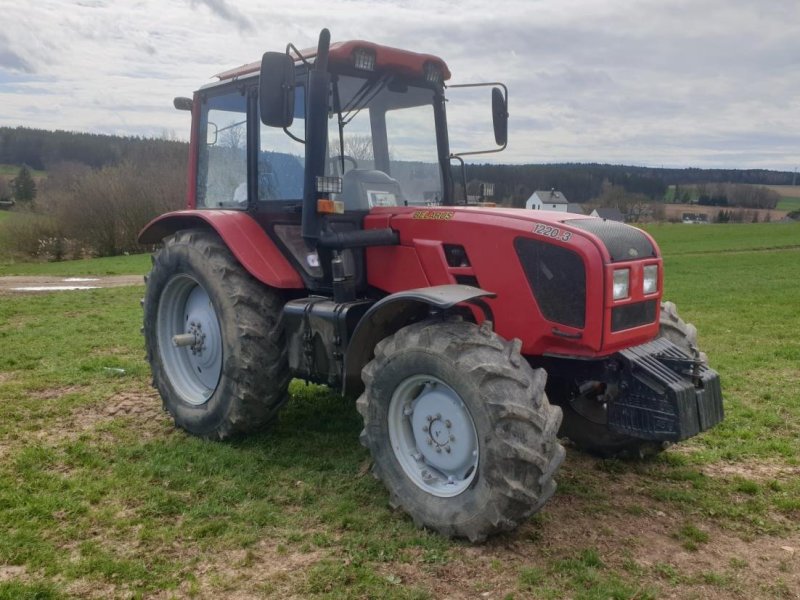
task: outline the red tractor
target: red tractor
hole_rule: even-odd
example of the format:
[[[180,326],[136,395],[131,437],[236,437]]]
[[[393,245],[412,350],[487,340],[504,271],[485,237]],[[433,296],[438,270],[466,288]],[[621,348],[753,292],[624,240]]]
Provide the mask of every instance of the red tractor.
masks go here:
[[[389,490],[391,504],[406,511],[417,525],[475,541],[514,527],[545,504],[556,488],[554,476],[565,455],[559,436],[569,438],[576,447],[608,456],[651,452],[710,428],[724,418],[719,378],[696,347],[696,330],[678,317],[672,303],[661,303],[663,272],[660,250],[647,232],[619,223],[569,213],[470,206],[455,197],[449,144],[445,106],[449,70],[441,58],[358,41],[331,44],[325,29],[315,50],[264,54],[262,61],[219,74],[219,80],[174,103],[192,113],[188,208],[156,218],[139,234],[142,244],[163,243],[149,275],[144,303],[144,334],[155,386],[178,427],[203,438],[222,439],[268,427],[286,401],[289,381],[294,377],[329,385],[356,400],[365,425],[360,439],[373,455],[375,473]],[[506,145],[507,93],[501,84],[491,88],[494,135],[500,150]]]

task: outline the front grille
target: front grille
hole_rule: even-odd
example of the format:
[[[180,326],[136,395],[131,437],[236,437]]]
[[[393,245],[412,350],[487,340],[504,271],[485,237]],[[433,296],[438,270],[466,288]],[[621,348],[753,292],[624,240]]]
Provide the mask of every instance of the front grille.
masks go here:
[[[564,223],[587,231],[598,237],[606,247],[611,257],[611,262],[616,262],[656,257],[656,251],[653,245],[644,233],[638,229],[618,222],[593,218],[591,219],[570,219]]]
[[[586,292],[585,270],[583,262],[577,253],[551,243],[527,238],[516,238],[515,248],[537,303],[544,317],[551,321],[580,329],[585,326]]]
[[[657,311],[657,300],[648,301],[612,308],[611,331],[615,332],[655,322]]]

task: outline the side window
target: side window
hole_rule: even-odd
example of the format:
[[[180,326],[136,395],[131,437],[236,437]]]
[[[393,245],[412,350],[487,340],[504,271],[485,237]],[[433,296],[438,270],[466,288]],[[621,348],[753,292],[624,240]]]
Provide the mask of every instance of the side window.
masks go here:
[[[442,194],[441,172],[439,167],[436,134],[433,124],[433,108],[431,103],[386,111],[386,125],[388,142],[390,153],[390,166],[392,177],[398,180],[406,197],[427,203],[439,204]]]
[[[245,208],[247,204],[247,174],[246,97],[237,90],[232,90],[227,93],[208,97],[203,105],[199,134],[199,144],[197,187],[197,206],[209,208]]]
[[[282,129],[261,125],[258,158],[258,201],[297,200],[303,197],[305,148],[300,140],[305,140],[305,87],[298,85],[295,89],[295,111],[293,124],[287,132]]]

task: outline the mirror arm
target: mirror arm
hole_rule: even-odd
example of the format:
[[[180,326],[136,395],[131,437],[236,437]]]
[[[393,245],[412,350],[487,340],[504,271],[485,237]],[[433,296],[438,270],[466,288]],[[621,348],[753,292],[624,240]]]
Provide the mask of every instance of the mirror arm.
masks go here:
[[[448,85],[447,88],[461,88],[497,86],[503,89],[505,105],[507,108],[508,104],[508,89],[506,85],[501,82],[488,82],[486,83],[458,84]],[[464,156],[494,153],[500,152],[506,149],[508,143],[506,138],[505,143],[500,147],[493,149],[461,152],[451,154],[450,158],[459,158]],[[506,111],[506,118],[508,117],[508,113]]]
[[[460,164],[461,168],[463,185],[464,193],[464,203],[466,206],[467,200],[467,182],[466,169],[465,162],[461,156],[456,154],[452,154],[449,156],[449,160],[457,160]]]
[[[311,67],[311,65],[306,58],[292,43],[288,43],[286,49],[286,54],[291,57],[290,51],[292,51],[296,57],[300,59],[307,67]]]
[[[288,129],[288,127],[284,127],[283,130],[287,136],[288,136],[292,139],[302,144],[306,144],[306,141],[296,136],[291,132]]]

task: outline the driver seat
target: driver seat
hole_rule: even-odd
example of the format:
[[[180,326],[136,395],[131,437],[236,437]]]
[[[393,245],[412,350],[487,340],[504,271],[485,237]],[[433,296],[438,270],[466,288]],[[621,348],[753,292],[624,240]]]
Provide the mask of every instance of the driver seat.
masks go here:
[[[340,198],[344,204],[345,211],[369,211],[372,207],[391,206],[401,206],[405,203],[399,183],[383,171],[359,168],[349,170],[342,178],[342,191]]]

